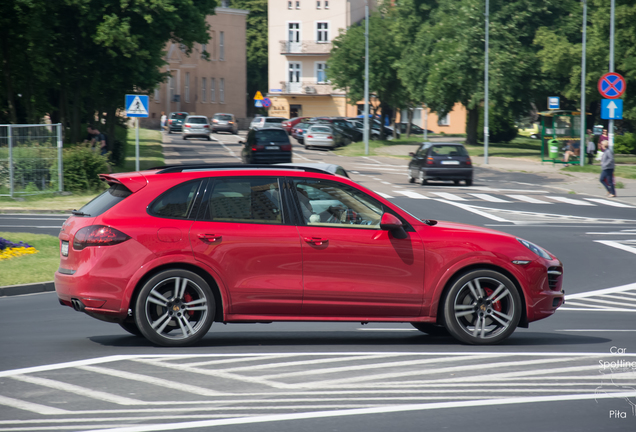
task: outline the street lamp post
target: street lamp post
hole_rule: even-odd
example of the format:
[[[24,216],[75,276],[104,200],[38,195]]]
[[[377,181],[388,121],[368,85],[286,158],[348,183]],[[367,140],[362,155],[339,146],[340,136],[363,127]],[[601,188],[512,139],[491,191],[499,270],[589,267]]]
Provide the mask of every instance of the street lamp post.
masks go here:
[[[584,156],[587,152],[586,145],[587,147],[585,131],[586,133],[586,104],[585,100],[586,74],[586,36],[587,14],[587,0],[582,0],[583,5],[582,44],[581,85],[581,98],[580,109],[581,113],[580,126],[580,144],[579,148],[580,154],[580,166],[584,166]]]

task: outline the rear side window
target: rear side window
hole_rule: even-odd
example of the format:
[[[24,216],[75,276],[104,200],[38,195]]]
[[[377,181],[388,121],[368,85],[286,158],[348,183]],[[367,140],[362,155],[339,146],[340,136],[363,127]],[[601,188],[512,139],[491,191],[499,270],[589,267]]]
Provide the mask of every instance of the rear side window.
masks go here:
[[[112,184],[110,188],[92,200],[79,210],[88,216],[94,217],[102,214],[132,194],[131,190],[120,184]]]
[[[282,214],[280,192],[277,177],[238,177],[234,178],[216,179],[207,201],[204,205],[206,209],[204,219],[215,222],[282,224]]]
[[[151,203],[148,209],[148,213],[154,216],[166,218],[181,219],[187,219],[192,211],[197,194],[201,181],[197,180],[180,184],[166,191]]]
[[[444,156],[468,156],[466,149],[462,146],[448,145],[444,146],[436,145],[431,150],[431,155]]]
[[[287,133],[283,129],[279,130],[262,130],[256,132],[256,140],[260,142],[260,141],[267,142],[288,142],[289,140]]]

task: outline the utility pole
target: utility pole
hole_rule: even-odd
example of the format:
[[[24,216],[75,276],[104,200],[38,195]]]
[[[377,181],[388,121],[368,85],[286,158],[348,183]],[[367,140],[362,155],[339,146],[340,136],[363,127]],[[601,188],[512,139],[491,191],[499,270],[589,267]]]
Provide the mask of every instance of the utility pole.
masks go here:
[[[484,108],[484,163],[488,165],[488,151],[489,119],[489,43],[489,0],[486,0],[485,23],[485,60],[484,87],[485,91]]]
[[[369,155],[369,45],[368,41],[369,37],[369,13],[368,0],[365,3],[365,61],[364,84],[364,101],[363,138],[365,149],[365,155]]]
[[[580,126],[580,145],[579,149],[580,153],[580,166],[584,166],[584,162],[587,151],[587,145],[585,131],[586,133],[586,101],[585,97],[586,79],[586,37],[587,15],[587,0],[582,0],[583,6],[582,42],[581,87],[581,98],[580,109],[581,113]]]

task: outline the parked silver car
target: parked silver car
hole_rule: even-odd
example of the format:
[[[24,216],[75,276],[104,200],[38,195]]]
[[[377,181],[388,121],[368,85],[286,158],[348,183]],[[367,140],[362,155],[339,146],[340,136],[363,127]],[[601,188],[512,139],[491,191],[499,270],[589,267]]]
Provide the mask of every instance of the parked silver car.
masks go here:
[[[211,140],[210,135],[210,127],[207,116],[195,115],[190,115],[184,120],[182,132],[182,138],[186,140],[191,137],[198,137],[207,139],[208,141]]]
[[[327,124],[314,124],[308,128],[304,135],[304,145],[306,148],[313,147],[322,147],[333,148],[337,147],[338,139],[337,141],[336,132],[332,127]]]
[[[217,113],[212,117],[211,126],[211,130],[214,134],[219,131],[225,131],[234,134],[238,134],[238,124],[234,115],[227,113]]]
[[[250,124],[250,129],[257,129],[274,127],[278,127],[283,128],[282,122],[289,120],[283,117],[267,117],[263,116],[254,118]]]

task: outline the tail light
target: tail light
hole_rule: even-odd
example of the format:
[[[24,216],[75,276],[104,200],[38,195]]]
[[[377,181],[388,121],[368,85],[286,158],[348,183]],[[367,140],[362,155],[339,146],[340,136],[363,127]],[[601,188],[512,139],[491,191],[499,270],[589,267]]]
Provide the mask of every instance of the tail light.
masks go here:
[[[131,238],[131,237],[114,228],[102,225],[91,225],[81,229],[74,235],[73,248],[76,250],[82,250],[87,247],[96,246],[109,246],[118,244],[126,241]]]
[[[218,123],[218,120],[217,119],[213,119],[212,122],[214,123]]]
[[[313,138],[313,136],[311,135],[307,135],[307,138]]]
[[[328,137],[327,135],[327,139],[333,139],[333,138],[330,134]]]
[[[204,125],[204,128],[209,128],[209,125],[205,124],[207,125]]]
[[[265,149],[264,148],[264,145],[255,145],[251,147],[252,151],[256,151]]]
[[[434,158],[432,157],[428,157],[427,160],[427,165],[433,165],[434,163]]]
[[[173,120],[171,119],[167,122],[170,124],[172,124]]]
[[[472,165],[472,162],[470,158],[469,157],[466,161],[467,166],[468,165]]]
[[[281,145],[281,150],[286,151],[291,151],[292,149],[292,148],[291,144],[284,144],[286,145]]]
[[[189,128],[192,127],[188,124],[186,124],[185,127]]]
[[[230,121],[229,120],[228,124],[234,124],[234,122]]]

